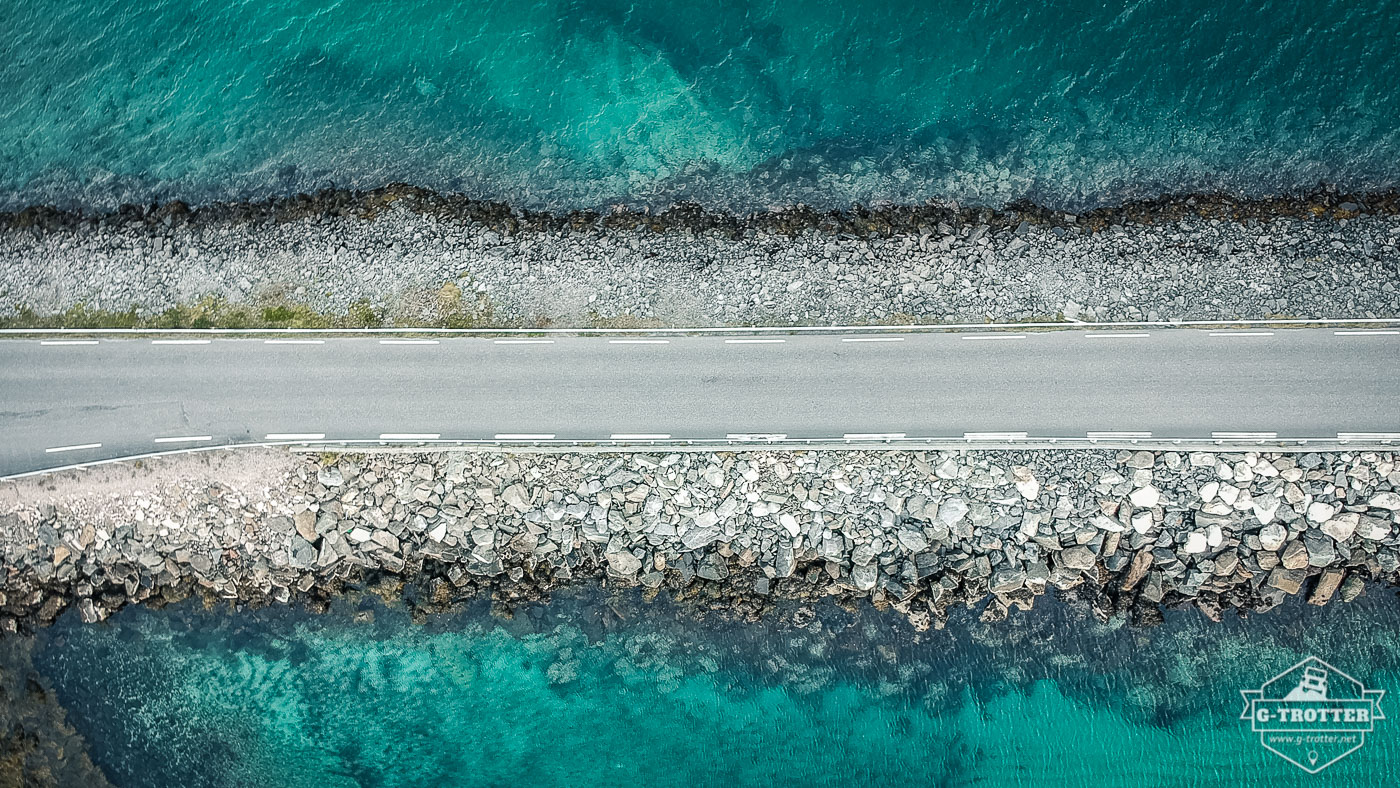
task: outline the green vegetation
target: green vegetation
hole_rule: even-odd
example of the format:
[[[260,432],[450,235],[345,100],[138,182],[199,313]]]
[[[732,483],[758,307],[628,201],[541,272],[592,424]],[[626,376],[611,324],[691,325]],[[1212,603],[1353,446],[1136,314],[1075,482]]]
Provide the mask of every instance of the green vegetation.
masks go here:
[[[449,283],[434,293],[430,290],[415,309],[391,309],[362,299],[349,304],[344,313],[320,312],[306,304],[293,302],[278,294],[267,295],[254,304],[232,303],[217,296],[207,296],[194,303],[178,305],[157,313],[141,313],[135,308],[120,311],[93,309],[81,303],[59,313],[41,314],[26,306],[17,306],[12,314],[0,316],[0,328],[133,329],[351,329],[393,327],[410,329],[427,327],[476,328],[503,327],[494,317],[494,308],[485,294],[478,293],[468,300],[458,285]]]

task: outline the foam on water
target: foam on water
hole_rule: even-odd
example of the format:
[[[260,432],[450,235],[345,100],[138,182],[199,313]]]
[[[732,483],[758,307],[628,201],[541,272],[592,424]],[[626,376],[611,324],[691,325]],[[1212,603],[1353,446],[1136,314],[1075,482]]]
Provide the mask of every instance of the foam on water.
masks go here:
[[[995,204],[1022,198],[1072,207],[1172,191],[1223,189],[1250,195],[1308,188],[1325,179],[1359,190],[1400,184],[1400,1],[1146,0],[1126,5],[1096,1],[957,0],[948,2],[769,0],[681,4],[659,0],[485,0],[481,1],[143,0],[112,4],[33,0],[0,9],[0,209],[36,203],[106,207],[122,201],[264,197],[328,185],[372,187],[396,180],[534,207],[565,208],[696,200],[710,206],[741,209],[804,202],[820,206],[955,199]]]
[[[1240,689],[1251,688],[1311,652],[1332,658],[1374,688],[1400,687],[1400,648],[1393,605],[1379,603],[1280,613],[1214,626],[1193,612],[1152,631],[1106,626],[1055,606],[1004,624],[985,626],[971,619],[917,641],[895,616],[823,609],[821,629],[709,623],[676,616],[664,602],[632,607],[625,625],[598,626],[602,600],[566,597],[524,619],[496,622],[480,610],[416,627],[400,611],[378,610],[374,624],[352,621],[349,612],[318,618],[278,611],[249,614],[204,613],[187,605],[160,613],[130,608],[102,627],[61,622],[36,660],[113,782],[123,786],[675,785],[972,785],[1100,786],[1303,785],[1313,778],[1265,752],[1239,719]],[[1328,785],[1369,785],[1400,767],[1400,740],[1382,727],[1365,748],[1327,771]]]

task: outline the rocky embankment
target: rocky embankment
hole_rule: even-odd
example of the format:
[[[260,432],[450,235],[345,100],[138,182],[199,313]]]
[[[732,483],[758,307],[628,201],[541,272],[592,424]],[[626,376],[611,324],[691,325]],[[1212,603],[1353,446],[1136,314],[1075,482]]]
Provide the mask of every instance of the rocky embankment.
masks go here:
[[[1265,610],[1300,592],[1316,605],[1357,596],[1368,581],[1394,582],[1400,565],[1400,470],[1395,453],[1280,454],[1071,451],[658,453],[621,455],[465,453],[291,456],[271,449],[169,458],[144,467],[112,466],[76,479],[30,479],[0,485],[0,552],[4,567],[0,630],[28,629],[49,622],[71,605],[87,621],[98,621],[130,601],[160,603],[191,595],[261,604],[303,598],[315,607],[347,584],[380,587],[425,613],[486,592],[504,607],[571,582],[643,587],[742,616],[759,615],[774,599],[862,598],[898,609],[918,628],[940,625],[951,605],[973,605],[994,620],[1054,589],[1089,602],[1101,618],[1127,611],[1142,624],[1157,621],[1162,605],[1194,605],[1213,618],[1230,608]]]
[[[1400,199],[1394,194],[1349,196],[1323,192],[1303,199],[1244,202],[1215,197],[1181,197],[1076,215],[1030,207],[998,211],[941,207],[893,208],[820,214],[800,209],[736,217],[681,206],[663,213],[536,215],[402,186],[368,193],[331,192],[256,205],[216,205],[196,210],[174,203],[91,218],[40,209],[0,216],[0,318],[32,323],[77,307],[133,315],[75,322],[130,322],[207,299],[254,310],[236,319],[213,310],[176,319],[182,323],[358,324],[481,326],[587,326],[965,322],[1076,319],[1089,321],[1298,317],[1393,317],[1400,310]]]

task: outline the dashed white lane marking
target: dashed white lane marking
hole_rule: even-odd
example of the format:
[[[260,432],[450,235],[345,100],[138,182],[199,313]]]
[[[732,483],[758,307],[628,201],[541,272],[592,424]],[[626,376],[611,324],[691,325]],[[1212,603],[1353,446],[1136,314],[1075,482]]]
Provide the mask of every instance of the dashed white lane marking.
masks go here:
[[[517,344],[554,344],[554,340],[540,339],[497,339],[493,340],[494,344],[514,345]]]
[[[669,344],[670,340],[660,339],[623,339],[621,340],[609,340],[609,344],[659,344]]]
[[[430,434],[426,433],[384,433],[379,436],[379,440],[398,440],[402,441],[419,440],[435,440],[439,438],[440,434],[434,433]]]
[[[206,435],[202,436],[188,436],[166,437],[155,438],[153,442],[158,443],[193,442],[208,441],[212,440],[212,436]]]
[[[1091,339],[1107,339],[1148,338],[1151,334],[1145,333],[1121,332],[1087,332],[1084,336]]]
[[[264,344],[283,345],[317,345],[324,344],[324,340],[308,339],[269,339],[264,341]]]
[[[906,433],[847,433],[843,436],[845,440],[885,440],[902,439],[906,437]]]
[[[99,340],[47,340],[40,343],[43,346],[62,346],[85,345],[99,345]]]
[[[902,337],[855,337],[851,338],[842,338],[841,341],[847,343],[891,342],[901,342],[906,340]]]
[[[548,434],[509,433],[505,434],[495,434],[494,440],[551,440],[555,438],[555,434]]]
[[[963,438],[970,441],[975,440],[993,441],[998,440],[1026,440],[1029,434],[1025,432],[973,432],[971,433],[964,433]]]
[[[435,345],[439,344],[439,340],[423,339],[386,339],[379,340],[379,344],[384,345]]]
[[[982,340],[1022,340],[1027,338],[1026,334],[1011,334],[1007,335],[999,334],[986,334],[984,335],[969,335],[961,336],[960,339],[965,340],[977,341]]]
[[[103,445],[100,443],[92,443],[88,444],[83,444],[57,447],[45,448],[46,453],[55,453],[99,448]]]
[[[1091,440],[1097,440],[1102,439],[1106,440],[1117,439],[1150,439],[1153,433],[1144,431],[1108,431],[1094,432],[1092,431],[1087,433],[1087,438]]]
[[[265,440],[320,440],[325,438],[325,433],[272,433],[266,435]]]
[[[727,344],[776,344],[785,343],[786,339],[727,339],[723,341]]]
[[[1379,433],[1338,433],[1337,438],[1342,441],[1363,440],[1400,440],[1400,433],[1392,432],[1383,432]]]
[[[1218,440],[1271,440],[1277,438],[1277,433],[1273,432],[1211,432],[1212,438]]]
[[[611,440],[666,440],[672,437],[668,434],[611,434]]]
[[[736,441],[777,441],[786,440],[787,434],[757,433],[744,433],[742,434],[727,434],[727,440]]]
[[[210,344],[211,340],[205,339],[170,339],[168,340],[152,340],[152,345],[203,345]]]
[[[1269,331],[1214,331],[1209,334],[1210,337],[1266,337],[1273,336],[1275,332]]]
[[[1342,330],[1334,331],[1334,335],[1339,336],[1369,336],[1392,335],[1400,335],[1400,330],[1380,330]]]

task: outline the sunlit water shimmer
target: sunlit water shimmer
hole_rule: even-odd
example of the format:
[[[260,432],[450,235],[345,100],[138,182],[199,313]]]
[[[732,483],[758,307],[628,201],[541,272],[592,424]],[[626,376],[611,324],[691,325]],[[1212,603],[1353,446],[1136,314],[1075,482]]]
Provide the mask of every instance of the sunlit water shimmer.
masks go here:
[[[683,616],[668,603],[569,595],[505,622],[480,608],[414,626],[403,612],[373,606],[373,623],[355,622],[349,609],[320,618],[281,609],[249,614],[207,613],[188,604],[158,612],[132,607],[104,625],[84,626],[69,617],[47,633],[37,660],[99,764],[119,786],[765,786],[1206,786],[1367,786],[1387,784],[1400,767],[1400,722],[1382,722],[1367,746],[1314,778],[1262,750],[1239,717],[1240,694],[1310,654],[1321,655],[1375,688],[1400,688],[1400,614],[1391,595],[1373,590],[1373,598],[1321,609],[1298,607],[1215,626],[1194,612],[1173,615],[1155,630],[1102,624],[1056,604],[993,626],[968,618],[918,638],[895,614],[818,609],[818,626],[744,625]]]
[[[663,0],[356,0],[130,0],[126,2],[31,1],[0,3],[0,209],[40,202],[91,208],[130,200],[262,197],[329,185],[369,187],[396,180],[534,207],[563,208],[696,200],[713,207],[746,208],[803,202],[821,206],[941,198],[997,204],[1023,197],[1069,208],[1169,191],[1218,189],[1254,194],[1309,188],[1326,179],[1357,190],[1400,185],[1400,3],[1395,0],[1147,0],[1126,4],[1093,0],[952,0],[948,2],[780,0],[680,3]]]

